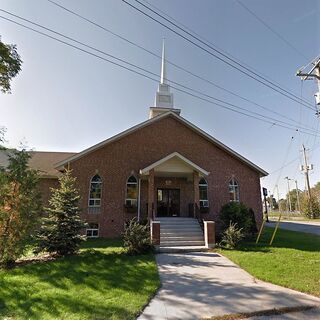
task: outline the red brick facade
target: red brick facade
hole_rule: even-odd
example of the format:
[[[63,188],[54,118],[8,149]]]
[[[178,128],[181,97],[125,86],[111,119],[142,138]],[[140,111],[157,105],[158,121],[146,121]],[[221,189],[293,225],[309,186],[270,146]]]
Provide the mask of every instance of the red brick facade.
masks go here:
[[[120,235],[123,231],[125,221],[137,215],[137,213],[127,213],[125,208],[126,186],[127,179],[132,174],[139,178],[140,170],[172,153],[177,152],[197,165],[210,173],[206,178],[208,184],[209,204],[210,212],[202,215],[204,219],[218,221],[218,214],[222,205],[229,201],[228,184],[233,176],[239,184],[240,196],[240,201],[254,210],[258,225],[262,220],[262,207],[260,191],[260,172],[199,134],[173,116],[168,115],[103,146],[88,153],[70,163],[70,167],[76,177],[81,196],[82,215],[86,221],[99,224],[99,236],[112,238]],[[166,186],[167,181],[170,181],[170,188],[176,188],[180,190],[180,216],[188,215],[190,202],[199,201],[199,193],[193,181],[183,178],[172,177],[164,178],[151,175],[141,180],[141,213],[142,217],[147,217],[147,204],[153,203],[156,212],[157,188]],[[102,193],[100,213],[88,213],[88,201],[90,180],[95,174],[99,174],[102,179]]]

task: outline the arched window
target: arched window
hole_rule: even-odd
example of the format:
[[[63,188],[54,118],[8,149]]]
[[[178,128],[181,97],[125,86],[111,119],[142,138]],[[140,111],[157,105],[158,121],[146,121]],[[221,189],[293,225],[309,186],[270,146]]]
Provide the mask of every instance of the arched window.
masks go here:
[[[201,178],[199,182],[199,196],[200,208],[207,207],[209,207],[208,194],[208,186],[207,181],[203,178]]]
[[[90,184],[89,199],[89,207],[100,207],[101,205],[101,196],[102,184],[102,180],[100,176],[99,175],[95,175],[91,180]]]
[[[129,207],[137,206],[138,192],[138,183],[136,178],[133,175],[128,178],[126,188],[126,194],[125,205]]]
[[[239,202],[239,186],[237,181],[233,178],[229,181],[229,197],[231,202]]]

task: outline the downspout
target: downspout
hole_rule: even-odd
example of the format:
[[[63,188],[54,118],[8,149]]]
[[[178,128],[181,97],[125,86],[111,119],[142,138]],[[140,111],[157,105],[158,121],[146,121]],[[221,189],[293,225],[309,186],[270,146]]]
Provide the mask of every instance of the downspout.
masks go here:
[[[140,199],[141,191],[140,193],[141,187],[140,188],[141,183],[141,179],[139,177],[138,184],[138,215],[137,219],[138,217],[138,222],[140,222],[140,206],[141,208],[140,203]]]

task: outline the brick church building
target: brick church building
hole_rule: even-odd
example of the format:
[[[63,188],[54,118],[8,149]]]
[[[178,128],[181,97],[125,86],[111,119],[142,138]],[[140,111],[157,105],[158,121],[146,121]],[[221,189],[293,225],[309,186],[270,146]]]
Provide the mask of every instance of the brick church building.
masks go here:
[[[89,237],[99,236],[111,238],[120,236],[124,229],[125,221],[134,217],[141,219],[156,219],[160,217],[195,217],[218,222],[218,215],[222,206],[231,201],[238,201],[253,209],[258,225],[262,220],[262,211],[260,178],[267,175],[265,171],[202,130],[181,116],[181,110],[174,108],[173,95],[166,81],[164,50],[163,54],[160,83],[156,94],[155,105],[149,109],[149,119],[89,148],[78,153],[32,152],[30,166],[39,170],[42,177],[40,184],[45,204],[50,196],[49,187],[56,187],[59,175],[66,168],[70,168],[76,178],[81,197],[82,216],[90,224],[86,232]]]

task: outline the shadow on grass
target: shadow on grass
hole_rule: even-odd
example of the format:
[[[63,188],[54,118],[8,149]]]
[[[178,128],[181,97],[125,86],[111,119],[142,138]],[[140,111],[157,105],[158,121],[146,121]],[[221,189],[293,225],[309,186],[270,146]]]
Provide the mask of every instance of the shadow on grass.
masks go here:
[[[159,284],[157,270],[153,255],[135,256],[127,256],[119,246],[120,241],[109,241],[106,249],[106,240],[100,240],[88,241],[83,247],[89,249],[84,249],[79,255],[61,258],[51,262],[29,265],[8,271],[0,270],[0,317],[12,315],[16,319],[133,319],[157,288]]]

